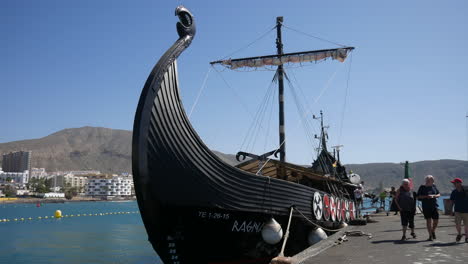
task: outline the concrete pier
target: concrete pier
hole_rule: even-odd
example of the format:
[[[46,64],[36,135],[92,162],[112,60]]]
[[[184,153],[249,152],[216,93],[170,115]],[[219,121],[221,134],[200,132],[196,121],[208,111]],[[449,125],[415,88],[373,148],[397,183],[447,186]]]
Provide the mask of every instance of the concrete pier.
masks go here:
[[[416,239],[411,238],[410,231],[407,231],[407,241],[401,241],[402,234],[400,220],[400,216],[392,213],[388,216],[384,213],[374,215],[370,218],[376,222],[361,226],[351,226],[344,231],[359,231],[372,234],[371,238],[364,236],[346,236],[345,241],[340,243],[337,236],[328,241],[312,247],[295,257],[294,263],[308,264],[317,263],[337,264],[344,263],[348,264],[379,263],[409,263],[413,264],[434,263],[468,263],[468,243],[465,243],[465,236],[459,243],[455,243],[456,231],[453,217],[441,214],[438,227],[436,230],[436,237],[438,238],[433,241],[427,241],[429,235],[426,228],[426,223],[422,214],[415,215],[415,227]]]

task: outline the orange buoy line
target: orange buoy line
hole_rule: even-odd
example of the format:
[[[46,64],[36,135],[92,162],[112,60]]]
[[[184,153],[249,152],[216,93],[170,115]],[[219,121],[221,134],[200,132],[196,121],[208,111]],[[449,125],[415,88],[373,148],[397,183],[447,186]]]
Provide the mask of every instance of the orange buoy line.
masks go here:
[[[34,220],[51,219],[55,218],[56,219],[73,217],[90,216],[103,216],[108,215],[129,214],[136,214],[140,212],[138,211],[114,212],[96,213],[82,214],[78,214],[62,215],[62,213],[60,210],[56,210],[53,216],[46,216],[30,217],[26,218],[26,217],[7,219],[9,218],[0,218],[0,223],[13,222],[25,222]]]

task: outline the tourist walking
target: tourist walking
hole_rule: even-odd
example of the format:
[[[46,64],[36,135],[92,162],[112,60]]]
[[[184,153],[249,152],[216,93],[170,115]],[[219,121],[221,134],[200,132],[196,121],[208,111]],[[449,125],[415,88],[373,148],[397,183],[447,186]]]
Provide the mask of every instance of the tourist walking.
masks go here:
[[[450,196],[451,201],[454,206],[456,230],[457,230],[456,242],[460,241],[462,237],[461,232],[461,222],[463,221],[465,237],[465,242],[468,243],[468,188],[462,185],[463,181],[459,178],[456,178],[450,182],[454,184],[455,188],[452,192]]]
[[[361,185],[359,185],[354,191],[354,197],[356,201],[356,207],[357,215],[359,216],[361,215],[361,211],[363,207],[363,191]]]
[[[390,196],[392,199],[390,207],[390,210],[388,211],[393,211],[395,212],[394,215],[397,215],[399,211],[399,210],[395,202],[395,200],[397,192],[395,189],[396,188],[392,186],[391,188],[390,195]]]
[[[380,207],[382,207],[385,212],[385,200],[387,196],[387,193],[384,189],[380,194],[379,196],[380,200]]]
[[[432,241],[432,240],[436,239],[435,229],[437,228],[439,216],[438,209],[437,198],[440,197],[440,193],[434,184],[434,177],[431,175],[427,175],[425,178],[425,184],[420,186],[417,194],[417,198],[422,201],[422,208],[424,216],[426,220],[426,224],[429,235],[428,240]]]
[[[407,227],[411,228],[411,236],[416,239],[416,235],[414,231],[415,226],[414,225],[414,217],[416,209],[416,201],[410,188],[410,183],[408,179],[403,179],[402,184],[396,193],[393,201],[396,206],[400,212],[400,216],[401,220],[403,234],[401,239],[402,241],[406,240],[406,235]]]

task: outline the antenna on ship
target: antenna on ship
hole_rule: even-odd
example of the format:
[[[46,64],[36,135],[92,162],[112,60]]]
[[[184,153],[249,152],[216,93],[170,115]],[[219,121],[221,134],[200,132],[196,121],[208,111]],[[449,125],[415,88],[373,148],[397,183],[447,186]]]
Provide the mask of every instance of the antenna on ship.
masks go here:
[[[336,158],[339,163],[340,161],[340,149],[344,147],[344,145],[335,145],[337,146],[333,146],[331,147],[335,150],[334,151],[336,150],[337,156],[337,158]]]

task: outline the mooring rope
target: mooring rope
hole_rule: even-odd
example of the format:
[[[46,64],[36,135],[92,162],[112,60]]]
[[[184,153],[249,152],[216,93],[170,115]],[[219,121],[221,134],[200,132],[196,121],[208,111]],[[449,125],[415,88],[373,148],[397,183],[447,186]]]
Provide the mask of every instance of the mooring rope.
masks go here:
[[[319,225],[311,220],[306,216],[299,210],[296,208],[294,208],[298,213],[302,215],[302,217],[312,224],[319,228],[320,228],[326,231],[332,232],[336,232],[342,230],[344,227],[337,229],[328,229],[324,227]]]
[[[284,238],[281,250],[279,254],[280,257],[283,257],[284,255],[284,251],[288,237],[289,237],[289,230],[292,218],[292,215],[294,208],[295,207],[291,206],[290,211],[288,223],[285,235],[284,234]]]

